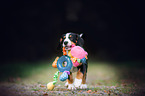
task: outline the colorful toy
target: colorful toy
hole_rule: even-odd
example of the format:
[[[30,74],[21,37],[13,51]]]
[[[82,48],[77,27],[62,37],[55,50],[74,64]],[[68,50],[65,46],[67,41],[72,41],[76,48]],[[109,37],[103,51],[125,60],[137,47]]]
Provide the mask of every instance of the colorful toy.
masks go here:
[[[80,62],[78,62],[78,59],[74,57],[71,58],[74,68],[75,67],[79,66]]]
[[[47,85],[47,89],[49,90],[53,90],[55,86],[56,82],[57,84],[57,80],[59,73],[59,71],[57,71],[54,75],[53,79],[55,80],[53,82],[49,82]]]
[[[56,58],[52,65],[54,68],[57,68],[57,62],[59,58],[60,57],[56,57]]]
[[[76,67],[79,66],[80,63],[85,63],[87,58],[85,57],[89,54],[82,48],[83,47],[77,46],[74,45],[71,50],[67,53],[68,52],[64,52],[64,54],[66,54],[69,56],[64,55],[59,58],[60,57],[56,57],[56,58],[52,65],[54,68],[58,68],[59,71],[57,71],[54,75],[53,80],[54,78],[54,81],[47,84],[47,89],[49,90],[53,90],[55,86],[55,85],[57,82],[58,76],[60,71],[61,72],[63,72],[59,78],[60,81],[64,81],[68,79],[69,76],[67,75],[70,75],[70,71],[72,68],[72,66]]]
[[[64,80],[68,79],[68,75],[70,74],[69,70],[70,71],[73,65],[71,61],[69,56],[62,56],[58,59],[57,63],[57,67],[60,72],[64,72],[63,73],[60,77],[60,81],[66,81]],[[64,65],[63,67],[63,63],[66,63],[65,67]]]
[[[86,63],[86,57],[83,58],[83,60],[82,58],[80,62],[82,63]]]
[[[88,54],[83,48],[79,46],[76,46],[72,48],[71,51],[71,55],[74,57],[81,59],[85,57],[85,55],[89,55]]]
[[[69,71],[70,71],[73,65],[71,61],[69,56],[62,56],[58,59],[57,63],[57,67],[60,72]],[[65,66],[63,66],[63,64],[65,61],[67,65]]]
[[[72,48],[71,51],[72,59],[71,59],[73,63],[73,64],[75,67],[79,66],[79,65],[81,62],[82,61],[85,59],[85,55],[86,57],[88,54],[83,48],[79,46],[76,46]],[[83,60],[81,60],[82,58]],[[84,59],[83,59],[83,58],[84,58]]]
[[[60,70],[55,73],[53,79],[54,77],[54,81],[47,84],[47,89],[49,90],[53,90],[55,86],[55,85],[57,82],[58,77],[59,73],[59,72],[63,72],[61,76],[59,77],[60,81],[64,81],[68,79],[68,75],[70,75],[70,74],[69,70],[70,71],[72,67],[73,66],[72,61],[71,61],[69,56],[61,56],[60,58],[58,57],[56,58],[52,65],[54,68],[58,68],[58,70]],[[63,64],[65,61],[67,65],[65,66],[63,66]],[[56,67],[56,63],[57,61],[57,65]]]
[[[60,79],[59,77],[60,81],[64,81],[68,79],[68,75],[70,75],[70,72],[68,71],[64,71],[60,77]]]

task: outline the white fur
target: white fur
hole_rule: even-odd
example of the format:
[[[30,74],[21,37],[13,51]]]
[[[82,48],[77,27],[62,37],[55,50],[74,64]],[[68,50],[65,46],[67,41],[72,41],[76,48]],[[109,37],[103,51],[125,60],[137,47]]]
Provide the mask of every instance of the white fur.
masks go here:
[[[65,35],[66,37],[63,42],[63,47],[66,47],[66,46],[69,47],[72,45],[71,40],[70,42],[69,35],[72,33],[68,33]],[[64,42],[67,41],[69,43],[65,46],[65,45]],[[69,48],[65,50],[70,50],[70,48]]]
[[[79,79],[75,78],[74,85],[75,87],[79,88],[82,82],[82,79]]]
[[[80,87],[80,89],[86,89],[87,88],[87,84],[81,84]]]
[[[64,86],[67,87],[68,86],[68,82],[66,82]]]
[[[68,89],[71,90],[76,90],[75,86],[72,84],[68,84]]]

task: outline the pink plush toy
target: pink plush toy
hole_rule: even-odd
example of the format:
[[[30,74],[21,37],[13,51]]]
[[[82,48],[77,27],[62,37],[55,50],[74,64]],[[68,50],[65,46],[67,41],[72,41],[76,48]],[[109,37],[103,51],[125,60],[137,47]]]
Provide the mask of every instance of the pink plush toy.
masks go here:
[[[84,55],[88,55],[88,54],[83,48],[79,46],[76,46],[72,48],[71,51],[71,55],[76,58],[78,59],[82,59],[86,56]],[[73,64],[76,68],[79,64],[78,61],[76,59],[76,62],[73,62]]]

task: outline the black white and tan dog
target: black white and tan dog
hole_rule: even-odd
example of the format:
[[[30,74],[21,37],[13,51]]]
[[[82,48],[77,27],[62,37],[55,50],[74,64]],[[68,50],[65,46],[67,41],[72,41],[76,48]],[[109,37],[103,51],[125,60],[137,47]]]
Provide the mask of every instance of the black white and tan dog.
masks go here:
[[[86,62],[87,63],[82,64],[84,63],[80,63],[79,66],[75,67],[73,65],[73,67],[70,71],[70,73],[69,78],[68,78],[66,83],[65,84],[66,87],[68,87],[68,89],[74,89],[78,88],[83,89],[87,88],[86,79],[87,71],[88,63]],[[62,48],[63,52],[63,55],[68,55],[69,57],[68,51],[70,51],[73,45],[83,47],[84,43],[84,40],[82,38],[82,34],[78,35],[80,34],[72,33],[66,33],[65,35],[64,33],[60,39],[60,43],[59,48]],[[77,74],[75,78],[75,80],[73,80],[73,75],[71,74],[75,72],[77,72]],[[87,58],[88,60],[87,56],[85,57],[88,62]]]

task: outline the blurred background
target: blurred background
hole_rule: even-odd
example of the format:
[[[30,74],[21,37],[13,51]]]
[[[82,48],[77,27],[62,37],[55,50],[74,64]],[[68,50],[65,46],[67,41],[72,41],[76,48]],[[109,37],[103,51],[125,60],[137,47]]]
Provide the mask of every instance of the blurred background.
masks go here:
[[[46,60],[53,57],[57,56],[57,52],[56,48],[59,42],[60,37],[64,33],[70,32],[79,33],[84,33],[83,37],[85,41],[85,49],[88,51],[90,58],[95,58],[95,60],[106,61],[140,61],[144,60],[145,56],[144,35],[145,28],[144,26],[145,24],[144,6],[143,2],[134,0],[110,0],[112,1],[104,0],[96,0],[92,1],[82,0],[48,0],[38,1],[24,0],[20,1],[14,0],[7,0],[5,1],[1,1],[0,5],[1,9],[1,16],[0,20],[1,26],[1,56],[0,60],[4,63],[8,62],[27,61],[31,61]]]
[[[31,93],[32,90],[36,92],[41,89],[36,90],[36,86],[41,84],[45,85],[49,82],[53,80],[53,75],[57,69],[53,68],[51,65],[56,56],[61,56],[62,54],[61,50],[57,50],[57,46],[58,46],[61,35],[68,32],[73,32],[78,34],[83,33],[84,35],[82,36],[85,42],[84,47],[87,52],[88,52],[89,56],[88,79],[87,83],[90,89],[92,85],[94,89],[99,86],[113,86],[122,88],[120,92],[129,94],[134,94],[137,88],[139,89],[138,93],[145,94],[145,77],[144,79],[145,71],[145,31],[145,24],[144,3],[140,0],[74,0],[7,0],[2,0],[0,3],[0,10],[1,8],[0,17],[0,34],[1,38],[0,48],[1,46],[0,55],[0,74],[1,78],[0,81],[6,80],[7,83],[0,83],[0,94],[5,93],[13,92],[14,88],[16,88],[15,92],[21,92],[17,89],[22,89],[28,86]],[[23,86],[18,88],[17,88],[16,85]],[[102,90],[100,87],[96,90]],[[131,89],[135,89],[131,93]],[[12,87],[14,83],[16,86]],[[28,93],[26,92],[20,91],[23,93]],[[106,90],[112,90],[111,88]],[[43,89],[46,91],[46,88]],[[58,83],[63,85],[62,83]]]

